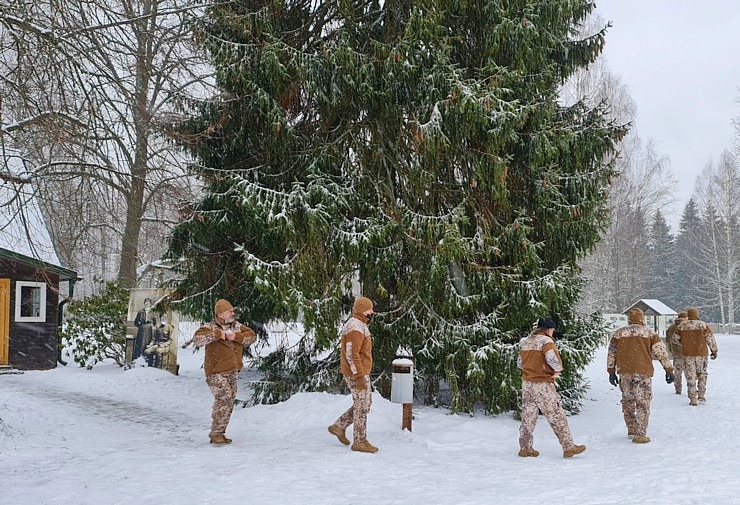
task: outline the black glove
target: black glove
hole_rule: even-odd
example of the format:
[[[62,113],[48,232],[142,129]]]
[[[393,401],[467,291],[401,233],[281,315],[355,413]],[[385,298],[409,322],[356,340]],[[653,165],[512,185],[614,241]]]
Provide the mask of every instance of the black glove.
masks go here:
[[[711,354],[711,359],[713,360],[717,359],[717,351],[713,351]]]
[[[616,374],[617,373],[612,372],[610,373],[609,374],[609,381],[612,386],[618,386],[619,382],[619,380]]]
[[[672,372],[666,372],[665,376],[666,382],[667,384],[671,384],[674,382],[675,378],[674,373]]]

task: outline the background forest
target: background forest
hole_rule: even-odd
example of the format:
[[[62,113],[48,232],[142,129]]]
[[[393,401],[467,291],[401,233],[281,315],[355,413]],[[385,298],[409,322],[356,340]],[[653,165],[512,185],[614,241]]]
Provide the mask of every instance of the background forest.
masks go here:
[[[657,298],[677,310],[695,304],[707,320],[732,325],[740,312],[740,203],[739,143],[697,170],[696,181],[675,180],[668,159],[639,134],[635,103],[600,53],[608,36],[607,22],[594,16],[592,2],[412,2],[204,2],[189,0],[1,0],[0,5],[0,175],[3,223],[23,218],[29,199],[39,202],[61,264],[80,273],[77,296],[95,295],[110,280],[124,287],[176,286],[182,311],[207,318],[214,299],[224,295],[239,301],[243,319],[260,325],[276,319],[302,319],[307,333],[297,346],[280,349],[259,363],[270,387],[256,391],[258,401],[277,401],[297,390],[329,388],[336,379],[332,340],[349,298],[363,293],[376,299],[383,315],[376,324],[378,354],[387,362],[400,344],[415,350],[429,401],[434,402],[441,381],[452,389],[452,410],[469,411],[479,400],[491,414],[516,407],[518,384],[511,379],[515,344],[536,317],[548,315],[562,322],[564,356],[574,365],[563,383],[569,408],[576,411],[584,387],[580,374],[602,336],[594,314],[620,312],[639,298]],[[678,230],[671,230],[666,221],[677,185],[694,184],[694,196],[683,209]]]

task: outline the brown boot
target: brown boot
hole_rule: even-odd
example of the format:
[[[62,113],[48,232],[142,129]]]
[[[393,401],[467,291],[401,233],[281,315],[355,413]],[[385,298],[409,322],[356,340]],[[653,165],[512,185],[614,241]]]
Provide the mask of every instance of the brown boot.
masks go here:
[[[224,436],[224,440],[225,440],[227,444],[229,444],[233,442],[233,440],[225,436],[225,433]]]
[[[228,444],[232,441],[231,440],[226,438],[223,433],[211,433],[209,434],[210,442],[211,444],[224,445]]]
[[[651,441],[649,437],[645,436],[635,435],[632,440],[633,443],[642,444],[648,443]]]
[[[378,450],[378,448],[374,446],[367,441],[363,441],[361,442],[356,442],[352,444],[351,448],[353,451],[371,453],[376,453]]]
[[[539,456],[539,452],[533,449],[521,449],[518,454],[518,456],[523,457],[537,457]]]
[[[564,451],[563,456],[565,458],[570,458],[585,451],[587,446],[583,445],[574,445],[573,447],[569,449]]]
[[[698,404],[697,405],[697,400],[695,399],[690,399],[690,406],[697,406]]]
[[[699,394],[698,397],[698,401],[705,402],[706,402],[706,398],[704,394]]]
[[[333,424],[328,427],[328,431],[332,434],[336,436],[341,443],[345,445],[349,445],[350,443],[345,434],[346,431]]]

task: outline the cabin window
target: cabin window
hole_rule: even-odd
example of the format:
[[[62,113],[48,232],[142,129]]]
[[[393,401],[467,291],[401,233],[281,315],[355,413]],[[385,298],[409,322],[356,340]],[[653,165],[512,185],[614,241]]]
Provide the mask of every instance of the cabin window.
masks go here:
[[[16,281],[15,320],[25,322],[46,322],[46,283],[40,282]]]

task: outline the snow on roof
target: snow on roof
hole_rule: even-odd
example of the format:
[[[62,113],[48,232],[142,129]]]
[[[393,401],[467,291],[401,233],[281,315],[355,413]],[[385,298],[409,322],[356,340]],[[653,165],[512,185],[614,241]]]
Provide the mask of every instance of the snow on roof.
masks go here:
[[[658,315],[677,315],[677,312],[672,309],[659,300],[655,299],[640,299],[623,312],[626,314],[630,309],[638,307],[645,309],[641,306],[645,306],[650,309]]]
[[[35,187],[32,183],[7,181],[0,176],[0,247],[57,266],[61,266],[35,195]],[[0,173],[5,173],[11,179],[26,180],[28,173],[21,157],[6,149],[0,156]]]

